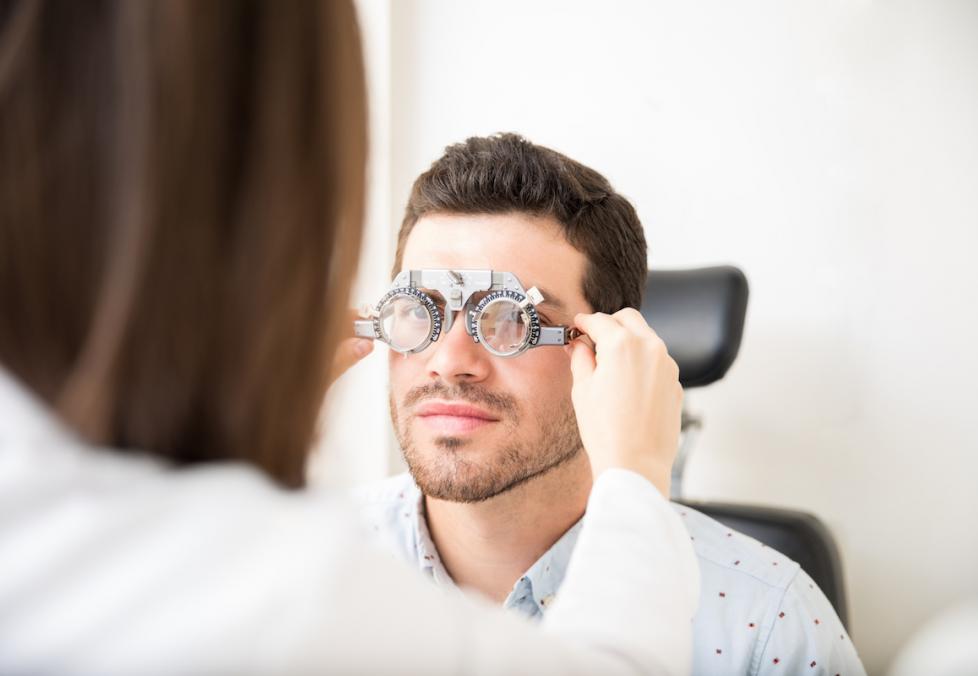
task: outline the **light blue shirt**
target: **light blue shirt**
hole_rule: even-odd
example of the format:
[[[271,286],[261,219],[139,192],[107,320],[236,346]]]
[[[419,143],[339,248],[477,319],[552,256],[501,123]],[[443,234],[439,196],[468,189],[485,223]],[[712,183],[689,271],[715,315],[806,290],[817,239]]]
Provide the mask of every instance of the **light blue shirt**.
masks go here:
[[[865,671],[849,636],[827,598],[798,564],[776,551],[686,506],[674,504],[690,533],[699,562],[702,594],[693,625],[693,674],[814,675],[865,676]],[[359,489],[358,496],[366,521],[379,540],[395,556],[417,566],[423,574],[440,586],[454,588],[454,583],[441,562],[425,521],[422,495],[408,473]],[[541,618],[557,595],[581,528],[581,520],[574,525],[517,580],[503,605],[531,618]]]

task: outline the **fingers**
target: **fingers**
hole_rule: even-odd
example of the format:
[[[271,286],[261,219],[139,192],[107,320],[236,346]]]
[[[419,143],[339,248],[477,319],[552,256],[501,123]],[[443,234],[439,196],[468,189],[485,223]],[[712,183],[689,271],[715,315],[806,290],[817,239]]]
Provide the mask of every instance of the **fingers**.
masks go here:
[[[660,366],[651,366],[652,370],[660,372],[668,379],[678,381],[679,372],[678,365],[669,353],[664,341],[653,331],[639,312],[631,308],[626,308],[612,315],[601,313],[576,315],[574,322],[589,337],[593,338],[593,347],[588,350],[592,361],[591,372],[601,360],[603,355],[623,355],[628,353],[633,355],[632,360],[639,354],[643,355],[642,359]],[[579,375],[574,373],[575,382],[579,380]],[[574,342],[579,343],[583,341],[582,337]],[[632,352],[637,347],[640,352]]]
[[[656,335],[640,312],[632,308],[624,308],[611,316],[623,326],[639,336],[650,335]]]
[[[569,346],[571,354],[570,366],[574,382],[579,383],[583,381],[592,374],[596,366],[594,353],[588,345],[581,341],[577,340]]]
[[[598,350],[603,343],[609,345],[618,340],[622,339],[623,326],[613,317],[603,313],[583,314],[575,315],[574,324],[593,341]]]
[[[611,315],[600,313],[575,315],[574,324],[598,344],[602,343],[613,344],[627,337],[622,332],[641,338],[645,338],[662,341],[639,312],[632,308],[626,308]]]
[[[352,337],[344,339],[338,344],[334,355],[330,377],[331,384],[351,367],[373,351],[373,341],[363,338]]]
[[[613,315],[622,325],[631,330],[638,336],[646,340],[647,344],[652,348],[654,354],[667,364],[669,372],[674,372],[678,379],[678,366],[669,353],[665,343],[648,324],[644,317],[637,311],[631,308],[626,308]]]

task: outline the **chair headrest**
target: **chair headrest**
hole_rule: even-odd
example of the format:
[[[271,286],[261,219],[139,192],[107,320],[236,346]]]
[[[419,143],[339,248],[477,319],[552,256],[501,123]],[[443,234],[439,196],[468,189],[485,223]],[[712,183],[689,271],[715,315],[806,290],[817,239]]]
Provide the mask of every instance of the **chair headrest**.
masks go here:
[[[650,272],[647,279],[641,313],[666,344],[670,354],[676,361],[680,370],[680,382],[685,387],[699,387],[715,382],[724,376],[738,354],[744,326],[748,297],[748,282],[742,271],[731,265],[684,270],[658,270]]]

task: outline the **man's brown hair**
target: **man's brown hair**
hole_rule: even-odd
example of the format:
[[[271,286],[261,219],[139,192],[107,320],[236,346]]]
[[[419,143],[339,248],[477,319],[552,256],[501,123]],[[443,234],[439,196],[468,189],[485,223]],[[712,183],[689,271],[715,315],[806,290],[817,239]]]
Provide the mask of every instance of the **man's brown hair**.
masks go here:
[[[601,174],[551,149],[534,144],[516,134],[506,133],[487,137],[474,137],[447,147],[444,154],[417,178],[412,188],[399,234],[393,275],[399,271],[406,242],[416,222],[427,214],[494,214],[519,213],[552,218],[559,224],[568,243],[584,254],[587,261],[583,282],[583,295],[594,311],[613,313],[625,307],[640,308],[647,272],[647,250],[643,229],[634,208]]]
[[[358,251],[363,204],[366,126],[364,77],[355,13],[351,1],[262,3],[254,0],[60,1],[0,0],[0,364],[55,409],[61,418],[94,444],[163,456],[178,464],[232,459],[252,463],[286,486],[300,486],[318,417]]]

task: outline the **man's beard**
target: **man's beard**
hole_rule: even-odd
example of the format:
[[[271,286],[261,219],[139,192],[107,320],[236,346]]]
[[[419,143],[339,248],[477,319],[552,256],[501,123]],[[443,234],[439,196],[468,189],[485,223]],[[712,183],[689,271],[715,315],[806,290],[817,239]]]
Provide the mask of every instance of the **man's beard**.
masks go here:
[[[474,442],[460,437],[442,436],[434,438],[434,445],[439,452],[426,454],[418,448],[408,426],[408,420],[400,420],[394,396],[390,395],[389,404],[394,430],[411,474],[423,494],[432,498],[456,502],[480,502],[510,490],[565,463],[582,451],[582,445],[572,404],[569,397],[560,400],[540,414],[539,418],[524,424],[536,426],[537,434],[521,441],[517,435],[523,425],[520,408],[510,395],[492,392],[482,386],[463,383],[451,387],[439,380],[410,390],[401,405],[401,411],[426,399],[437,397],[446,400],[460,400],[482,406],[500,419],[498,423],[511,432],[512,441],[495,450],[487,460],[480,462],[467,461],[458,450]]]

